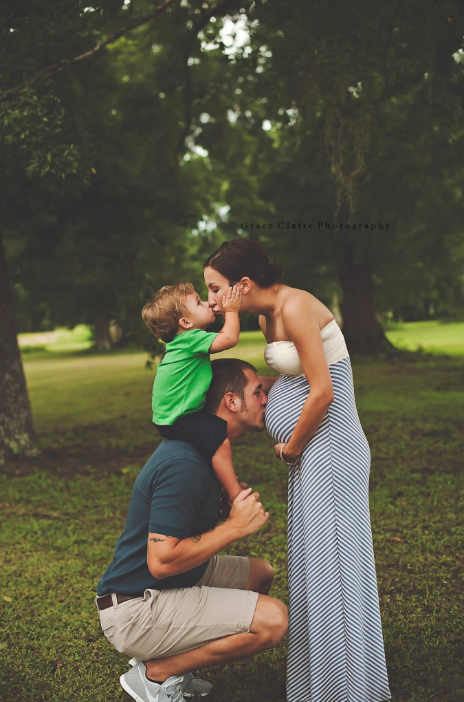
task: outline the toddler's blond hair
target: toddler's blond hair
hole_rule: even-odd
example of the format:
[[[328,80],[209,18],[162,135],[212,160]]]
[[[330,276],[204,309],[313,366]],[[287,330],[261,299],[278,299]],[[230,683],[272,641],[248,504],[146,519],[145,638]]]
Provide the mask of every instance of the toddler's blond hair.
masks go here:
[[[155,295],[153,299],[145,305],[142,311],[142,316],[145,323],[155,336],[167,343],[172,342],[178,331],[178,323],[180,318],[187,312],[186,303],[186,297],[190,294],[194,292],[194,287],[191,283],[185,282],[181,282],[174,285],[162,287]]]

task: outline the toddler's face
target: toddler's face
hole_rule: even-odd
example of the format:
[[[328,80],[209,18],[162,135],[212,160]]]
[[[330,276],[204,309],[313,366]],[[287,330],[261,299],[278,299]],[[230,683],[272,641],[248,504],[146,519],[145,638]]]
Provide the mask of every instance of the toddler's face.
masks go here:
[[[207,301],[201,301],[198,293],[194,292],[187,296],[186,301],[186,306],[188,311],[185,318],[192,323],[193,327],[191,328],[204,329],[211,325],[215,319],[215,314]]]

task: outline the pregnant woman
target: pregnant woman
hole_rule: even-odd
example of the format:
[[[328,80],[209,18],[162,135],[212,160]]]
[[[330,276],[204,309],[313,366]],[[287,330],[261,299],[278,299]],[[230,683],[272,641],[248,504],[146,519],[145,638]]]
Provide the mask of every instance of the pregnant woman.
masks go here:
[[[329,309],[309,293],[278,283],[283,269],[269,261],[266,251],[250,239],[239,238],[225,243],[205,261],[204,273],[210,304],[220,313],[222,297],[230,285],[239,284],[242,291],[242,312],[260,314],[259,323],[267,341],[265,361],[281,374],[276,381],[268,380],[269,395],[266,410],[266,427],[276,442],[275,452],[289,467],[288,535],[290,628],[287,673],[287,702],[383,702],[390,699],[380,615],[371,530],[368,495],[370,452],[356,409],[350,360],[342,333]]]

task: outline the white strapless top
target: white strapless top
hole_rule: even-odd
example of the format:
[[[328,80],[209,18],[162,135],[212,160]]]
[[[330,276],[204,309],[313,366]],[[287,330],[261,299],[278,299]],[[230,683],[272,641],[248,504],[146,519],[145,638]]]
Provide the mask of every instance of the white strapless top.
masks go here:
[[[296,376],[304,374],[296,348],[293,342],[289,341],[279,341],[270,343],[265,347],[264,358],[267,365],[281,374]],[[343,334],[337,323],[334,319],[320,330],[322,342],[327,364],[330,365],[349,356]]]

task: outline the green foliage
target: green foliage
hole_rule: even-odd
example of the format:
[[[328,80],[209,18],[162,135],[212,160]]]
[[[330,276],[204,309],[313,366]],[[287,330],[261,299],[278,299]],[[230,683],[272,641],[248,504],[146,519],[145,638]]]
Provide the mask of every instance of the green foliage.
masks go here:
[[[462,63],[456,59],[463,47],[464,20],[459,3],[450,2],[425,12],[418,1],[399,11],[377,4],[293,3],[291,12],[282,4],[256,3],[250,17],[251,44],[238,53],[230,70],[242,78],[239,95],[234,95],[236,141],[246,144],[246,159],[237,148],[226,152],[223,143],[211,148],[210,157],[227,161],[227,173],[240,169],[240,177],[228,181],[229,231],[236,229],[243,220],[274,223],[274,231],[244,232],[258,238],[281,258],[294,283],[326,299],[337,292],[337,278],[351,262],[354,271],[368,270],[374,275],[379,310],[412,319],[445,314],[462,304],[462,240],[463,80]],[[389,230],[334,230],[316,229],[318,220],[333,223],[390,222]],[[277,222],[313,223],[313,230],[278,230]],[[268,119],[273,128],[257,137],[262,118]]]
[[[92,347],[93,341],[93,334],[91,328],[86,325],[79,325],[72,329],[58,329],[52,332],[25,334],[18,335],[18,340],[21,354],[28,354],[28,360],[36,360],[49,357],[49,354],[57,355],[55,354],[67,355],[88,350]]]
[[[165,350],[165,344],[160,340],[152,336],[151,336],[148,342],[144,346],[145,350],[148,352],[149,358],[146,362],[146,366],[147,370],[153,370],[155,365],[155,361],[159,361],[164,356]]]
[[[27,178],[42,178],[47,175],[50,180],[63,180],[76,175],[81,167],[79,152],[75,144],[69,143],[70,135],[63,134],[64,110],[59,99],[53,95],[42,96],[40,100],[33,91],[25,89],[22,93],[20,106],[3,111],[2,151],[6,159],[6,176],[11,175],[18,166],[18,154]],[[53,134],[53,141],[48,140],[51,130]],[[88,185],[88,179],[83,183]]]
[[[189,162],[181,159],[185,150],[182,140],[185,104],[177,88],[185,67],[178,60],[178,40],[188,41],[191,34],[186,27],[186,10],[181,9],[172,20],[161,15],[154,24],[135,31],[130,39],[123,38],[92,63],[81,64],[48,80],[33,82],[34,74],[54,60],[46,49],[53,42],[58,57],[68,58],[95,45],[104,31],[109,32],[129,21],[128,11],[119,2],[119,11],[111,2],[84,10],[76,3],[54,4],[52,9],[39,2],[23,20],[5,17],[13,29],[4,48],[12,54],[4,64],[5,85],[13,87],[20,79],[18,63],[24,67],[23,77],[33,84],[0,103],[5,115],[8,152],[9,186],[3,193],[6,214],[3,233],[22,331],[86,322],[92,324],[98,313],[123,328],[125,342],[143,343],[149,338],[140,317],[141,307],[157,288],[193,273],[198,280],[199,269],[188,257],[195,247],[188,234],[209,210],[216,188],[205,161],[194,154]],[[63,34],[68,26],[78,38],[65,48]],[[33,32],[37,46],[27,64],[28,42]],[[157,6],[149,2],[137,8],[142,14]]]
[[[140,320],[140,308],[160,285],[186,278],[200,285],[202,260],[221,241],[239,233],[260,239],[287,270],[286,282],[309,290],[328,304],[341,295],[341,275],[347,263],[374,276],[378,309],[408,320],[448,314],[462,305],[462,160],[463,72],[460,57],[464,27],[459,2],[450,0],[425,12],[417,0],[398,11],[376,4],[309,4],[299,0],[291,6],[261,2],[219,10],[211,19],[211,8],[185,1],[118,40],[104,52],[50,78],[34,80],[48,66],[90,50],[98,41],[157,6],[150,0],[141,3],[101,2],[86,9],[74,0],[48,3],[42,0],[13,11],[11,6],[2,9],[2,82],[7,90],[24,85],[0,104],[7,178],[3,189],[4,237],[22,330],[92,322],[98,313],[123,328],[126,342],[142,343],[148,338]],[[241,222],[331,222],[337,210],[338,222],[390,222],[390,230],[273,230],[244,229]],[[230,51],[221,32],[225,10],[249,32],[249,42]]]

